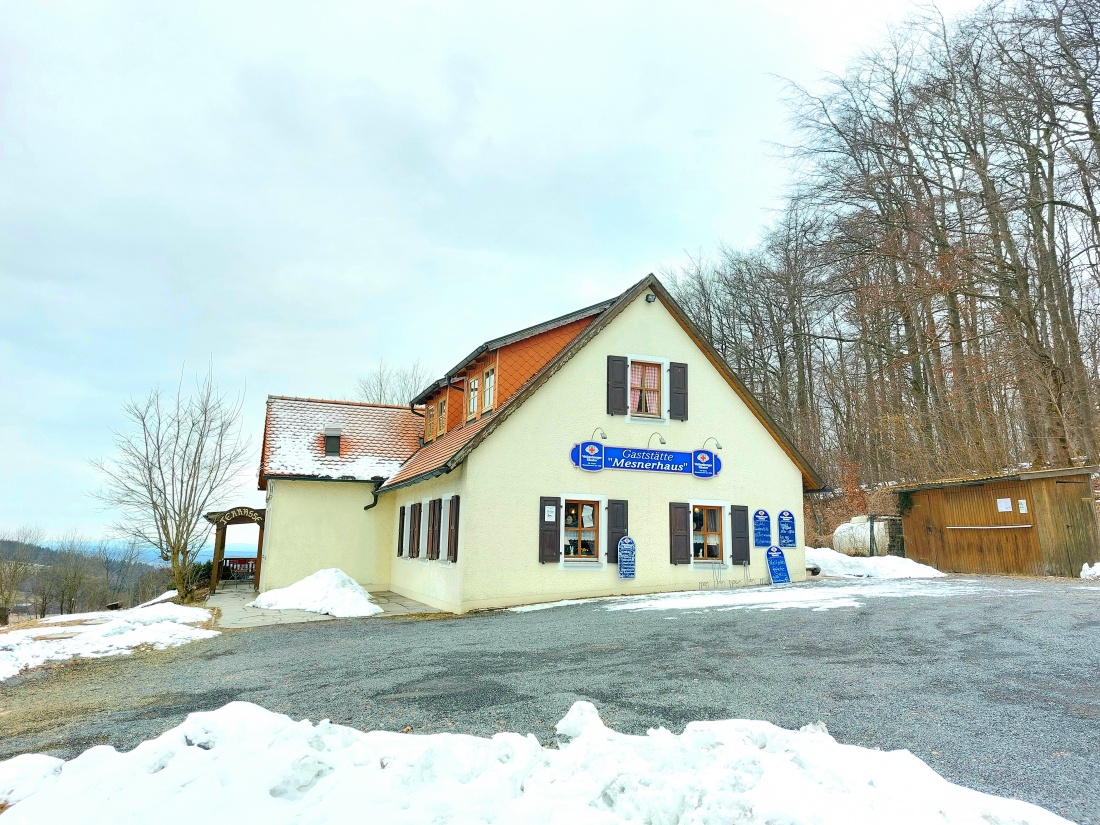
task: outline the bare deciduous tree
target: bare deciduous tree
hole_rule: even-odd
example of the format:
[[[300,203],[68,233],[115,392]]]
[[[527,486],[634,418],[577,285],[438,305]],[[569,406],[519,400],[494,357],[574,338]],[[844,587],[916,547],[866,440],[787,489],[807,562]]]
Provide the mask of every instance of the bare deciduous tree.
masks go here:
[[[32,550],[42,542],[42,532],[34,527],[23,527],[14,531],[0,533],[0,626],[7,625],[21,588],[29,579],[34,568],[31,557]]]
[[[378,363],[366,374],[358,379],[356,387],[358,399],[369,403],[405,405],[425,389],[435,376],[419,359],[404,367],[392,367],[386,363],[384,359],[379,359]]]
[[[105,475],[105,487],[95,495],[106,505],[121,513],[117,528],[121,534],[141,544],[155,547],[163,560],[169,563],[180,599],[187,601],[191,595],[189,570],[210,533],[210,525],[202,518],[231,488],[250,451],[240,432],[241,399],[232,400],[218,390],[209,369],[191,394],[186,394],[182,381],[173,395],[156,388],[145,399],[128,402],[123,409],[133,428],[127,433],[115,433],[116,456],[92,462]]]

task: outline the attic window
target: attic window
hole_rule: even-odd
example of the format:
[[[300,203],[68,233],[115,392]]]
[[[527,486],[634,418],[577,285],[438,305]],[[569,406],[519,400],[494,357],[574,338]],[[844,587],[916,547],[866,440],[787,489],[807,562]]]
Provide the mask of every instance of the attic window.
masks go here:
[[[324,437],[325,455],[338,457],[340,454],[342,429],[338,427],[326,427],[324,430]]]

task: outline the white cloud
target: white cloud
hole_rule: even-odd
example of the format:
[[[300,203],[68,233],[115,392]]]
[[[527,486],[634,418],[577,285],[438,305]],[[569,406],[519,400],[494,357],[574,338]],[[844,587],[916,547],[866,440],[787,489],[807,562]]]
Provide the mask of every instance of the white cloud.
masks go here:
[[[782,0],[762,8],[722,2],[650,3],[194,3],[174,6],[122,3],[8,4],[0,40],[0,349],[8,402],[0,404],[0,429],[45,445],[59,463],[50,468],[23,454],[0,465],[0,489],[19,483],[25,496],[0,496],[0,528],[22,520],[94,520],[83,503],[84,461],[100,451],[124,399],[212,362],[225,387],[247,387],[247,423],[258,444],[266,393],[346,396],[360,370],[378,357],[447,366],[483,340],[612,295],[645,274],[720,243],[749,243],[781,197],[786,171],[768,144],[787,136],[777,74],[808,82],[843,62],[914,7],[905,2],[828,4]],[[256,502],[246,483],[240,497]]]

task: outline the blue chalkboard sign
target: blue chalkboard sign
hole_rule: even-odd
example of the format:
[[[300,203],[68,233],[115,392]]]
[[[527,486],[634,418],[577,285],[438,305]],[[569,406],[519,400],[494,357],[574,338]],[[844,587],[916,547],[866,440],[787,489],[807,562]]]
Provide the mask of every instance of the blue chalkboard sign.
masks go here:
[[[788,510],[784,510],[779,513],[777,518],[780,547],[796,547],[795,519],[792,513]]]
[[[753,517],[754,547],[767,547],[771,545],[771,525],[770,516],[767,511],[760,509],[755,512]]]
[[[790,583],[791,582],[783,551],[778,547],[772,546],[767,550],[766,557],[772,584]]]
[[[617,546],[618,554],[618,568],[619,578],[624,579],[631,579],[635,577],[636,546],[634,540],[628,536],[623,536],[619,541]]]

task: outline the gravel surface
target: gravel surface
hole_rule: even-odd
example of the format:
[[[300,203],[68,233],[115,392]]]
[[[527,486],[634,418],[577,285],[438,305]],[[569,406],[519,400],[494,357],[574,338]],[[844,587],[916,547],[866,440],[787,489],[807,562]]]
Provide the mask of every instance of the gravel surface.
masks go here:
[[[884,749],[907,748],[953,782],[995,794],[1028,800],[1081,823],[1100,823],[1100,591],[1077,581],[990,578],[968,579],[989,589],[977,594],[952,593],[962,582],[939,579],[926,586],[945,597],[867,598],[862,607],[813,612],[806,610],[608,611],[599,602],[526,613],[492,612],[442,619],[345,620],[234,631],[183,648],[44,669],[0,684],[0,758],[31,751],[70,757],[97,743],[127,749],[181,721],[188,712],[214,709],[232,700],[247,700],[294,717],[323,718],[365,729],[465,732],[484,736],[505,730],[534,733],[542,742],[552,742],[552,726],[576,699],[590,699],[613,728],[637,734],[659,725],[678,732],[692,719],[758,718],[791,728],[821,719],[839,741]]]

